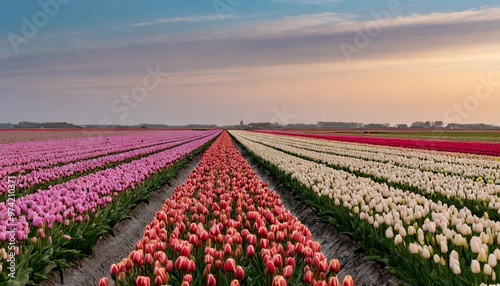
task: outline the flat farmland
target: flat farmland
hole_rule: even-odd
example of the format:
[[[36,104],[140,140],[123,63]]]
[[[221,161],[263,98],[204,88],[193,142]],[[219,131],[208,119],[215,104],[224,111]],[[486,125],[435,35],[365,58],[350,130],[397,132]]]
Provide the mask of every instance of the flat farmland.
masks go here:
[[[20,130],[10,130],[0,130],[0,144],[5,143],[35,141],[54,140],[72,138],[92,138],[102,136],[112,136],[132,134],[138,132],[144,132],[141,130],[122,130],[108,131],[106,130],[102,131],[90,129],[80,129],[74,130],[70,129],[66,130],[39,130],[41,129],[27,130],[24,129]]]

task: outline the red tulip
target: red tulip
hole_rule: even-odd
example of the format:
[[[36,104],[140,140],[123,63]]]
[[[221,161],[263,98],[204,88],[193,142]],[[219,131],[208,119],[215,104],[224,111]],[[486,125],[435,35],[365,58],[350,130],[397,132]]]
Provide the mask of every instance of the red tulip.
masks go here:
[[[259,226],[259,230],[258,233],[260,237],[267,237],[267,228],[265,226],[261,226],[260,228]]]
[[[276,268],[273,262],[274,261],[268,260],[267,261],[265,264],[267,271],[269,274],[274,275],[276,272]]]
[[[353,286],[355,285],[353,280],[351,276],[350,275],[346,275],[348,276],[345,276],[342,284],[344,286]]]
[[[180,254],[182,256],[189,257],[190,255],[190,251],[191,251],[190,247],[185,245],[185,246],[182,247]]]
[[[214,257],[209,254],[206,254],[204,258],[204,263],[206,264],[210,264],[214,262]]]
[[[125,259],[125,263],[124,264],[127,271],[133,268],[133,262],[130,258],[126,258],[128,259]]]
[[[328,282],[328,286],[340,286],[340,285],[339,281],[337,277],[331,277]]]
[[[235,279],[231,281],[230,286],[240,286],[240,284],[238,280]]]
[[[179,270],[184,271],[188,270],[190,261],[189,259],[183,256],[179,256],[175,263],[175,268]]]
[[[293,267],[289,265],[290,266],[286,266],[283,270],[283,277],[287,280],[291,278],[293,274]]]
[[[138,278],[137,276],[136,282],[136,286],[150,286],[150,278],[148,277],[143,276],[139,276]]]
[[[216,285],[216,281],[215,277],[211,274],[209,274],[207,278],[207,286],[214,286]]]
[[[235,273],[236,269],[236,263],[233,258],[229,258],[224,264],[224,271],[230,273]]]
[[[327,272],[329,270],[329,266],[327,262],[325,261],[327,260],[324,260],[320,261],[318,269],[319,269],[319,271],[323,272]]]
[[[231,245],[227,243],[227,244],[224,245],[224,254],[227,256],[231,255],[232,251],[232,249]]]
[[[257,243],[257,237],[255,235],[251,234],[247,236],[247,242],[252,245],[256,245]]]
[[[187,269],[188,272],[195,272],[196,270],[196,266],[194,261],[192,260],[188,260],[188,264]]]
[[[339,261],[336,259],[332,259],[329,264],[329,271],[335,273],[339,273],[341,267]]]
[[[295,259],[292,257],[288,257],[286,260],[286,265],[288,266],[292,266],[293,269],[295,266]]]
[[[250,259],[251,258],[255,255],[255,250],[253,245],[248,245],[247,250],[247,255]]]
[[[136,250],[138,251],[134,251],[133,260],[133,262],[137,265],[142,266],[144,263],[144,258],[143,251],[141,250]]]
[[[215,263],[215,267],[218,269],[222,269],[223,265],[222,261],[220,260],[216,260]]]
[[[269,247],[269,240],[263,238],[263,239],[260,240],[259,247],[263,249],[265,249]]]
[[[304,276],[304,282],[307,284],[312,284],[314,277],[312,272],[311,271],[307,271]]]
[[[286,286],[287,284],[287,283],[284,277],[279,275],[277,276],[275,276],[272,283],[272,286]]]
[[[245,274],[244,270],[241,266],[237,266],[236,269],[235,274],[235,278],[239,280],[242,280],[244,278]]]
[[[283,262],[282,260],[282,256],[278,254],[277,254],[273,256],[273,261],[274,265],[276,268],[280,268],[281,267]]]
[[[185,281],[191,284],[193,280],[193,278],[191,274],[187,274],[183,277],[183,281]]]
[[[153,244],[147,244],[146,247],[146,253],[151,254],[153,254],[155,250]]]
[[[124,283],[126,280],[126,273],[124,272],[120,272],[117,277],[116,280],[119,282]]]
[[[116,264],[112,264],[110,270],[110,274],[114,277],[115,277],[119,274],[120,270],[118,266]]]
[[[212,266],[212,264],[206,264],[205,267],[203,275],[205,277],[210,274]]]
[[[167,265],[166,263],[165,270],[168,272],[172,272],[173,268],[173,262],[172,260],[168,260]]]
[[[109,281],[107,277],[103,277],[105,278],[101,278],[98,285],[101,286],[107,286],[109,285]]]
[[[164,285],[163,280],[161,276],[156,276],[154,281],[154,285],[157,286],[159,286]]]

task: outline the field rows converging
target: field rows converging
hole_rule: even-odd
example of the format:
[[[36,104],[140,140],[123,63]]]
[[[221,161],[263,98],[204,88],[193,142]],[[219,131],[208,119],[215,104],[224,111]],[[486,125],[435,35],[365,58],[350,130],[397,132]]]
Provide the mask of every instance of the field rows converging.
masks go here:
[[[279,199],[279,195],[269,190],[265,184],[259,180],[251,168],[234,146],[228,134],[225,131],[202,157],[198,166],[183,184],[176,188],[172,196],[155,215],[151,224],[147,226],[142,237],[128,256],[110,266],[110,271],[116,285],[278,285],[340,285],[336,274],[340,269],[340,263],[335,259],[328,261],[322,253],[320,244],[311,239],[311,232],[284,208]],[[343,286],[355,285],[350,275],[343,278]],[[110,282],[104,277],[98,285],[106,285]]]
[[[1,163],[0,194],[0,286],[35,285],[63,285],[65,273],[72,273],[69,284],[106,286],[111,285],[232,285],[341,285],[346,286],[384,284],[439,286],[472,285],[496,285],[500,274],[500,161],[492,156],[365,144],[242,130],[176,130],[172,131],[138,131],[134,134],[4,144],[7,148],[1,151],[8,159]],[[99,263],[100,272],[83,282],[86,273],[77,264],[91,265],[94,260]],[[95,252],[93,247],[113,251],[115,242],[124,242],[113,255]],[[344,242],[350,246],[332,247],[333,242]],[[326,235],[318,235],[319,227]]]
[[[191,139],[184,139],[165,149],[117,166],[76,178],[60,184],[50,186],[50,188],[16,198],[12,196],[0,204],[0,258],[2,258],[2,269],[6,269],[10,265],[8,260],[15,254],[18,262],[15,268],[17,285],[27,285],[36,284],[43,280],[52,269],[61,270],[68,267],[70,261],[91,253],[93,246],[102,234],[109,232],[115,223],[125,218],[134,206],[148,197],[151,191],[168,182],[187,161],[192,154],[203,151],[211,141],[219,135],[220,131],[215,130],[206,132],[189,131],[182,136]],[[5,271],[0,271],[0,282],[9,280]]]
[[[164,132],[144,134],[140,138],[136,136],[123,136],[80,138],[52,141],[47,141],[29,144],[24,142],[20,143],[3,144],[1,152],[2,160],[0,163],[0,176],[5,176],[19,173],[23,174],[41,168],[61,165],[82,160],[96,158],[107,155],[118,154],[121,152],[133,150],[139,148],[147,147],[178,140],[186,137],[192,135],[183,131]]]
[[[415,176],[417,169],[413,169],[400,178],[410,178],[410,183],[427,182],[420,186],[435,188],[430,191],[418,192],[418,185],[414,188],[401,188],[390,185],[398,179],[396,171],[372,161],[314,151],[315,146],[307,141],[302,142],[302,148],[295,147],[282,137],[235,130],[232,135],[278,178],[295,190],[301,199],[319,212],[321,217],[343,231],[351,234],[373,258],[385,264],[402,278],[414,285],[478,285],[482,283],[495,283],[499,269],[497,265],[500,258],[500,222],[497,217],[489,217],[499,213],[496,209],[498,186],[495,182],[470,182],[460,176],[444,175],[433,177],[433,173],[425,173],[421,177]],[[449,187],[449,191],[437,199],[431,196],[453,180],[463,180]],[[473,210],[464,206],[467,199],[473,206],[482,206]],[[481,196],[483,191],[488,197]]]
[[[85,160],[71,162],[71,163],[55,167],[40,168],[35,171],[19,174],[13,178],[13,176],[4,176],[0,182],[0,202],[5,201],[8,196],[8,184],[10,179],[16,181],[16,196],[19,197],[45,187],[61,183],[70,179],[105,169],[115,167],[120,164],[126,163],[140,158],[149,155],[160,152],[167,149],[210,135],[209,133],[196,134],[195,133],[190,136],[173,138],[168,140],[164,143],[157,143],[152,146],[135,148],[129,151],[125,151],[118,153],[115,152],[111,155],[104,155],[96,158]]]
[[[357,158],[335,155],[316,150],[317,148],[304,141],[297,144],[290,143],[288,139],[280,136],[254,134],[254,142],[258,142],[281,151],[310,160],[325,164],[330,167],[352,173],[358,176],[370,178],[377,182],[386,184],[393,187],[416,192],[431,199],[439,199],[447,203],[455,204],[459,206],[466,206],[481,215],[486,211],[492,218],[499,219],[500,203],[500,184],[500,180],[495,178],[498,168],[490,169],[490,175],[486,172],[473,179],[460,176],[426,171],[418,168],[409,168],[395,165],[390,162],[383,163],[363,158]],[[489,161],[491,165],[499,162],[486,160],[485,166]]]
[[[337,135],[330,135],[298,133],[275,131],[262,131],[263,133],[282,134],[291,136],[300,137],[338,141],[356,143],[360,143],[376,145],[408,148],[434,150],[439,151],[454,152],[476,154],[481,155],[500,156],[500,144],[489,142],[474,142],[452,141],[425,140],[413,139],[385,138],[353,136]]]

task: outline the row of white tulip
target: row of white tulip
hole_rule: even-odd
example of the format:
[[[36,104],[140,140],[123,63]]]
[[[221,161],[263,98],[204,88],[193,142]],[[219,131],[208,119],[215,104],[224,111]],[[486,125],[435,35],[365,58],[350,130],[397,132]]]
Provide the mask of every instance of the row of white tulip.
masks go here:
[[[465,268],[476,274],[478,262],[483,276],[488,278],[483,282],[491,282],[496,280],[496,272],[499,271],[498,262],[500,258],[500,222],[490,220],[487,216],[481,217],[473,215],[469,209],[444,205],[440,202],[435,202],[417,194],[389,187],[385,184],[379,184],[368,178],[357,177],[347,172],[336,170],[327,166],[284,153],[246,138],[252,138],[253,133],[241,131],[231,131],[237,140],[257,156],[265,160],[315,192],[320,196],[327,196],[334,201],[335,205],[350,209],[351,214],[361,221],[366,221],[375,229],[385,233],[385,237],[392,240],[395,246],[404,244],[406,251],[437,263],[450,268],[452,272],[459,276]],[[469,259],[459,253],[469,253]]]
[[[276,141],[285,142],[292,146],[298,147],[320,152],[380,162],[405,167],[433,172],[449,174],[476,179],[480,177],[488,182],[500,184],[500,162],[499,158],[469,154],[467,158],[463,158],[463,153],[454,153],[424,150],[409,149],[395,147],[379,146],[355,143],[347,143],[330,140],[323,140],[285,136],[270,134],[255,134],[260,138],[269,138]]]
[[[496,210],[500,215],[500,186],[492,183],[486,183],[480,180],[474,180],[467,178],[426,171],[385,163],[326,153],[310,150],[310,144],[305,144],[305,147],[295,147],[293,143],[288,142],[286,138],[280,137],[278,138],[274,135],[257,135],[251,134],[252,138],[246,137],[256,142],[261,142],[272,147],[280,149],[290,153],[306,157],[320,162],[345,168],[349,168],[351,172],[355,171],[364,174],[392,183],[396,183],[410,186],[430,195],[437,193],[447,197],[453,197],[462,200],[468,200],[482,202],[486,202],[489,208]]]

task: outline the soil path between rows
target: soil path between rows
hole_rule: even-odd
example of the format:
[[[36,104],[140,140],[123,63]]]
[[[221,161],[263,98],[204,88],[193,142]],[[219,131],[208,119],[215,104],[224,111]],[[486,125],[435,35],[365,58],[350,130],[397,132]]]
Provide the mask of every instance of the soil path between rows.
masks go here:
[[[149,203],[141,203],[134,208],[130,215],[131,219],[124,220],[115,225],[113,229],[116,237],[106,234],[97,242],[92,255],[77,262],[69,269],[64,272],[64,284],[62,283],[58,274],[54,272],[50,274],[49,279],[40,284],[42,286],[50,286],[61,285],[78,286],[97,285],[100,278],[104,277],[108,277],[112,286],[113,282],[109,273],[110,265],[118,262],[127,257],[135,247],[136,242],[142,238],[145,226],[151,223],[156,212],[160,210],[165,201],[170,198],[175,188],[185,182],[189,175],[199,163],[201,154],[193,158],[189,164],[180,171],[177,177],[170,182],[170,186],[167,185],[152,193],[149,199]]]
[[[269,188],[280,195],[280,199],[285,208],[300,220],[302,224],[306,225],[312,233],[313,239],[321,244],[322,248],[322,253],[329,259],[338,259],[341,264],[341,270],[338,275],[340,282],[346,275],[350,275],[354,278],[355,286],[404,285],[408,284],[391,273],[380,264],[372,261],[365,261],[366,253],[359,253],[359,247],[355,241],[348,237],[342,234],[329,224],[318,221],[318,217],[311,208],[297,200],[293,192],[285,188],[253,159],[248,152],[243,149],[240,144],[233,139],[233,142],[237,147],[239,151],[248,162],[258,177],[264,182],[269,183]]]

